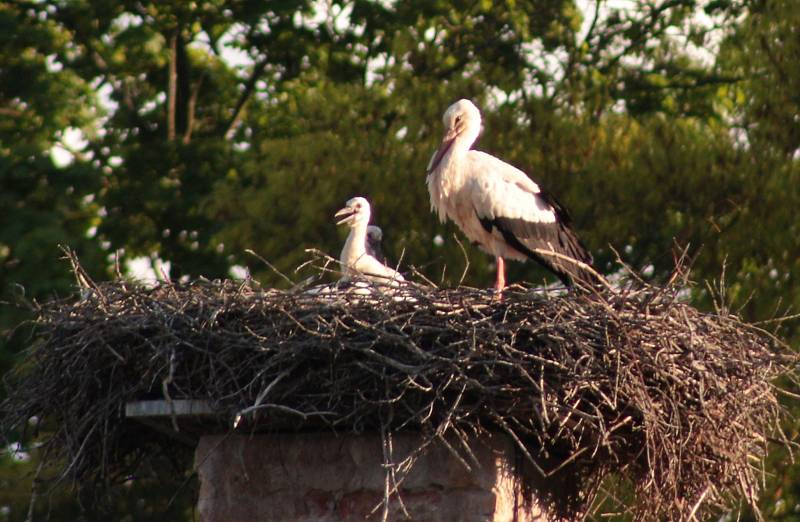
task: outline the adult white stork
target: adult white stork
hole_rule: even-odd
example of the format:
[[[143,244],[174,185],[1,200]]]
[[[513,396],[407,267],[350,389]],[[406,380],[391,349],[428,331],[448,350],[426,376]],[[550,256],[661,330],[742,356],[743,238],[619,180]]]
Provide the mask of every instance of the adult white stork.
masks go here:
[[[601,278],[591,267],[592,257],[572,230],[570,217],[563,207],[522,171],[486,153],[469,149],[481,133],[481,116],[477,106],[463,98],[450,106],[443,115],[445,131],[443,141],[427,166],[427,182],[432,208],[443,222],[448,218],[455,222],[470,240],[495,257],[497,262],[497,277],[495,287],[500,292],[505,286],[504,258],[519,260],[534,259],[556,274],[567,287],[577,282],[589,285],[600,282]]]
[[[366,251],[368,225],[371,215],[370,205],[364,197],[356,197],[347,201],[345,207],[336,212],[335,217],[342,218],[336,223],[340,225],[346,224],[350,227],[350,231],[340,255],[340,261],[344,274],[343,280],[347,280],[356,275],[360,275],[371,281],[383,284],[395,285],[400,281],[404,281],[403,275],[386,266]]]

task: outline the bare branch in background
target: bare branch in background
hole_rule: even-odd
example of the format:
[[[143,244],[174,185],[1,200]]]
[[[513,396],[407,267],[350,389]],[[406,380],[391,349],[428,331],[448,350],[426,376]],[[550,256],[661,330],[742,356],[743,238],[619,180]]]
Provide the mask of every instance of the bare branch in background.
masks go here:
[[[243,109],[253,92],[257,82],[263,73],[268,63],[266,56],[254,65],[250,76],[245,84],[244,88],[236,104],[232,115],[226,127],[224,135],[225,139],[230,140],[233,136],[237,127],[242,114]]]
[[[168,103],[167,112],[167,138],[170,142],[175,138],[177,91],[177,52],[179,28],[177,26],[169,37],[170,56],[169,60],[167,98]]]

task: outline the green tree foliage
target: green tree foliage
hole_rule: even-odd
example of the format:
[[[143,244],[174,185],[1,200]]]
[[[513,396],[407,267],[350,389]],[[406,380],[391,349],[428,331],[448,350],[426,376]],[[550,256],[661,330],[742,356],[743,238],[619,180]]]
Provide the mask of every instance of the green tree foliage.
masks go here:
[[[742,182],[749,197],[742,209],[743,218],[751,225],[728,249],[738,261],[731,279],[731,291],[752,297],[745,308],[748,316],[765,318],[773,308],[786,307],[796,311],[800,302],[797,280],[800,275],[800,232],[796,209],[800,203],[800,94],[800,41],[797,36],[800,25],[800,6],[789,0],[759,0],[750,2],[740,22],[724,42],[718,57],[719,66],[743,79],[724,91],[723,103],[732,123],[730,127],[747,159]],[[783,452],[774,452],[771,463],[774,474],[769,477],[767,492],[762,503],[769,520],[800,521],[800,467]],[[796,398],[786,397],[786,406],[796,419],[785,428],[790,437],[797,438],[800,433]],[[798,333],[796,327],[784,330],[797,346]]]
[[[60,167],[55,165],[50,154],[53,147],[61,141],[68,129],[88,129],[99,114],[94,92],[76,71],[61,67],[55,58],[68,42],[69,35],[55,23],[30,19],[21,7],[0,2],[0,187],[0,207],[3,216],[0,232],[0,299],[12,302],[20,298],[38,298],[68,293],[73,279],[58,260],[60,254],[55,245],[68,242],[86,258],[87,265],[97,268],[99,259],[96,241],[85,236],[97,218],[98,206],[95,200],[101,179],[91,166],[79,161]],[[24,318],[24,312],[6,306],[0,316],[0,329],[10,328]],[[0,371],[6,371],[10,365],[12,347],[18,348],[20,340],[0,342]]]
[[[297,282],[306,275],[293,270],[309,258],[305,248],[318,248],[337,257],[345,233],[334,226],[332,215],[350,197],[363,194],[373,202],[374,221],[383,227],[389,258],[417,267],[433,280],[457,284],[469,258],[466,284],[489,285],[492,260],[467,243],[451,224],[440,224],[429,211],[424,169],[441,136],[441,112],[457,98],[470,97],[483,109],[485,132],[476,146],[529,171],[571,210],[576,226],[603,270],[616,271],[614,248],[630,266],[663,280],[673,268],[675,250],[690,245],[697,281],[718,280],[725,270],[726,303],[753,321],[799,307],[798,154],[800,147],[800,4],[791,0],[644,0],[633,3],[588,0],[384,2],[358,0],[253,2],[249,1],[48,0],[0,2],[0,210],[0,290],[4,301],[45,298],[68,292],[72,280],[56,246],[62,242],[76,248],[93,277],[108,277],[136,256],[170,261],[172,277],[225,277],[232,265],[246,265],[264,285],[286,285],[281,277],[244,251],[250,248]],[[778,520],[794,520],[800,489],[796,472],[780,463],[765,510]],[[550,276],[532,264],[512,264],[510,280],[540,281]],[[19,334],[0,348],[0,371],[6,368],[25,338]],[[8,306],[0,312],[1,328],[10,328],[26,315]],[[692,296],[700,306],[711,307],[714,296],[701,283]],[[53,162],[57,146],[74,148],[69,162]],[[781,333],[796,343],[799,331],[790,322]],[[66,139],[79,131],[85,142]]]

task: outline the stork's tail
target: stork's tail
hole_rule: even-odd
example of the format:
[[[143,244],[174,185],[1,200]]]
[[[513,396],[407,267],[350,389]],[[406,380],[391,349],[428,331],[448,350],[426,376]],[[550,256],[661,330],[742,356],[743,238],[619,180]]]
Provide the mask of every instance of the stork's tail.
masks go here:
[[[584,290],[592,291],[613,290],[608,280],[593,267],[591,255],[584,249],[573,251],[573,256],[547,249],[533,249],[532,253],[546,266],[553,270],[565,286],[578,288]]]

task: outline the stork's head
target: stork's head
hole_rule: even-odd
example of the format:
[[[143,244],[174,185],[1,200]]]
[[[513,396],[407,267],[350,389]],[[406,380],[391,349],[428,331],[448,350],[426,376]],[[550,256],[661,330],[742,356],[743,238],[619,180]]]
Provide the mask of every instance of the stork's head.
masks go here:
[[[372,243],[379,244],[382,242],[382,230],[379,226],[371,225],[367,229],[367,240]]]
[[[451,138],[468,133],[473,134],[476,140],[481,128],[481,117],[479,109],[469,100],[465,99],[461,99],[450,106],[445,112],[443,116],[443,121],[445,129],[445,139]]]
[[[466,99],[461,99],[450,106],[445,112],[443,117],[444,129],[444,137],[438,150],[434,155],[427,169],[428,174],[436,168],[447,153],[455,143],[459,143],[463,150],[468,150],[481,133],[481,117],[479,109],[470,101]]]
[[[354,197],[346,202],[346,206],[340,210],[336,212],[335,217],[340,218],[337,222],[338,225],[347,224],[351,227],[355,227],[362,224],[365,225],[370,221],[370,206],[367,200],[362,197]]]

